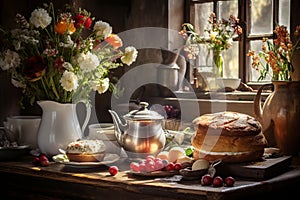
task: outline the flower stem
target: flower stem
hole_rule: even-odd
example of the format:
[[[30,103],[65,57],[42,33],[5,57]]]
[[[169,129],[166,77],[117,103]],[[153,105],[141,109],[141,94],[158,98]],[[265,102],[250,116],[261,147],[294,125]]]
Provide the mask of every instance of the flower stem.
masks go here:
[[[223,58],[221,52],[222,51],[213,51],[213,66],[215,71],[216,69],[215,73],[216,71],[217,76],[222,77],[223,77]]]
[[[49,97],[48,88],[47,90],[48,86],[47,88],[45,81],[44,83],[44,77],[41,78],[41,84],[42,82],[43,89],[45,92],[47,97]]]
[[[59,95],[56,89],[55,84],[53,80],[53,77],[50,77],[50,83],[52,90],[55,95],[57,100],[59,100]]]

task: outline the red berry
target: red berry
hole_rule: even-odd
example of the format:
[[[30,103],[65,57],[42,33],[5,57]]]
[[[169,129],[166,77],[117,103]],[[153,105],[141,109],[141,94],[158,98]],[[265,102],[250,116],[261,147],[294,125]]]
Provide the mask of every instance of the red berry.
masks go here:
[[[39,156],[39,160],[42,161],[49,161],[46,155],[44,154],[40,154]]]
[[[182,167],[181,163],[175,163],[174,168],[175,170],[179,170],[183,168]]]
[[[135,172],[139,172],[140,171],[139,168],[139,164],[136,162],[131,162],[130,165],[130,169],[134,171]]]
[[[146,157],[146,161],[151,160],[153,161],[155,158],[153,155],[149,155],[147,156]]]
[[[148,157],[145,159],[145,164],[147,165],[149,163],[153,163],[154,165],[155,160],[154,162],[154,158]]]
[[[146,167],[145,163],[140,163],[139,166],[139,171],[142,172],[146,172]]]
[[[36,166],[38,166],[40,164],[40,160],[39,157],[35,156],[32,158],[32,164]]]
[[[164,165],[162,161],[161,160],[157,160],[154,165],[155,169],[156,170],[160,170],[164,168]]]
[[[47,156],[44,154],[40,154],[39,157],[40,165],[44,167],[49,165],[49,161]]]
[[[165,170],[168,171],[174,170],[175,165],[173,164],[175,163],[170,162],[166,165]]]
[[[152,163],[148,164],[146,162],[146,172],[151,172],[155,171],[155,166],[153,161]]]
[[[201,185],[206,186],[208,186],[212,184],[213,180],[212,176],[210,174],[206,174],[202,176],[201,181]]]
[[[153,160],[147,160],[149,161],[146,160],[145,164],[146,166],[153,165],[154,167],[155,163]]]
[[[40,160],[40,165],[43,167],[45,167],[49,165],[49,161],[47,160]]]
[[[232,187],[234,185],[235,181],[235,179],[233,177],[229,176],[230,177],[226,177],[224,181],[226,183],[224,185],[228,187]]]
[[[118,172],[118,167],[116,166],[111,166],[110,165],[109,170],[110,175],[115,176]]]
[[[223,186],[223,180],[220,176],[216,176],[213,180],[213,186],[215,187],[219,187]]]

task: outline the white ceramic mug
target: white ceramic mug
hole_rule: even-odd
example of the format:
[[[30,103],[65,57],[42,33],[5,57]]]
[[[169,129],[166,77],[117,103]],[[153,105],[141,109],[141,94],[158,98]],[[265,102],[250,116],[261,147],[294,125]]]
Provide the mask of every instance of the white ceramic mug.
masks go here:
[[[37,135],[41,119],[41,117],[39,116],[10,116],[12,117],[7,117],[7,122],[5,123],[4,124],[6,128],[10,130],[16,134],[17,143],[20,145],[28,145],[33,149],[37,148]]]

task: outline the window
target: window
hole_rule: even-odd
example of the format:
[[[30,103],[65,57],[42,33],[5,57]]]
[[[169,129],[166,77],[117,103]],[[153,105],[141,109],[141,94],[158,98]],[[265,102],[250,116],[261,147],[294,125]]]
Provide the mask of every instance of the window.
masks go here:
[[[287,26],[290,30],[290,8],[291,0],[263,0],[265,1],[257,0],[188,0],[187,7],[187,21],[193,24],[196,31],[201,34],[207,25],[207,19],[211,12],[215,12],[218,19],[228,19],[231,14],[238,17],[243,28],[243,33],[234,43],[232,47],[223,54],[225,66],[224,67],[224,77],[240,77],[243,82],[256,82],[260,73],[251,68],[251,59],[246,56],[248,50],[252,49],[256,51],[260,50],[262,43],[262,38],[265,37],[272,39],[273,35],[273,31],[276,23]],[[204,48],[200,50],[199,63],[199,72],[207,70],[209,63],[208,59],[204,58],[208,51]]]

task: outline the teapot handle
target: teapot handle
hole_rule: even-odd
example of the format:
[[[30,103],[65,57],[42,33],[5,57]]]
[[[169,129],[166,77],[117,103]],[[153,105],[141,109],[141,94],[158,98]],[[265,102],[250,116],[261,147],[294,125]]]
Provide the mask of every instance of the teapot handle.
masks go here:
[[[80,102],[84,104],[86,109],[86,114],[85,119],[82,125],[81,132],[82,130],[82,134],[84,134],[84,132],[87,126],[91,116],[91,105],[82,100],[82,101],[77,102],[80,103]]]
[[[263,112],[261,100],[261,94],[263,90],[264,89],[268,87],[272,87],[273,85],[272,83],[268,83],[263,85],[259,88],[254,100],[254,114],[255,114],[257,119],[260,121],[262,120],[262,116]]]

